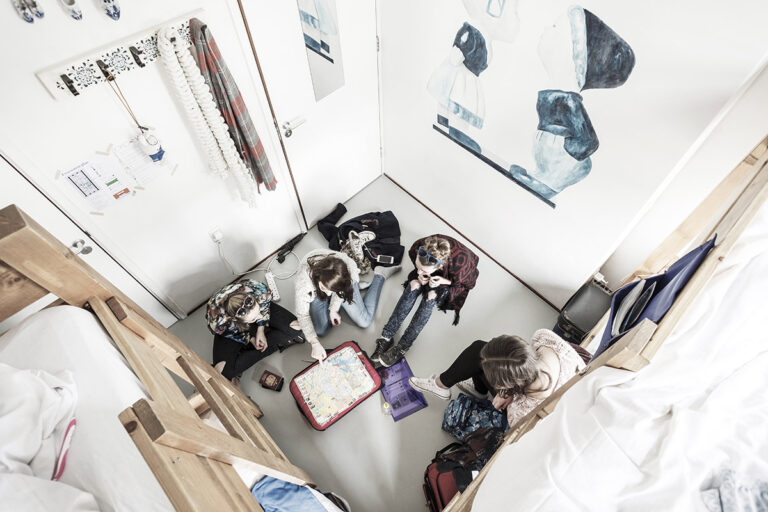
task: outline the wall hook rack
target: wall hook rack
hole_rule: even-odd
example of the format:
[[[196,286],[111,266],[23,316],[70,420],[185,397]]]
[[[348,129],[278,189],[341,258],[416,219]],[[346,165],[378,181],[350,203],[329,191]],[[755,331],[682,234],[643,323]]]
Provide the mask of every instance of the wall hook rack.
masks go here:
[[[106,82],[110,73],[115,76],[147,67],[147,65],[159,59],[156,33],[160,28],[170,25],[188,45],[192,45],[189,33],[189,18],[202,17],[203,11],[199,9],[186,15],[152,27],[119,41],[41,70],[35,74],[55,100],[76,97]]]

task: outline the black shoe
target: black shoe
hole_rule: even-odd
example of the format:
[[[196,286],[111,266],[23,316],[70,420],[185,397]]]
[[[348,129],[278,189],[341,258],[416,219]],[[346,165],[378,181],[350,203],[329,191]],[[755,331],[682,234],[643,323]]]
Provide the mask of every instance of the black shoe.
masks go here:
[[[379,359],[383,367],[390,367],[402,359],[407,350],[402,348],[402,346],[398,345],[394,345],[385,352],[382,353]]]
[[[303,334],[300,334],[289,340],[286,344],[278,346],[279,351],[281,354],[284,350],[293,345],[306,343],[306,339],[304,338]]]
[[[376,348],[374,352],[370,357],[370,361],[374,363],[381,363],[381,355],[385,352],[391,348],[394,343],[394,340],[388,340],[385,338],[381,337],[376,340]]]

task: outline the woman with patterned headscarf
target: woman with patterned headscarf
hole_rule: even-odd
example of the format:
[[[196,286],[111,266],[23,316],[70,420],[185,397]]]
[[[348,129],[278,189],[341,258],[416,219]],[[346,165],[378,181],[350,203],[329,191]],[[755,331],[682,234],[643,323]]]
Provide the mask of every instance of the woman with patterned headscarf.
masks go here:
[[[207,305],[206,320],[210,331],[214,334],[213,355],[213,365],[227,378],[235,381],[243,372],[265,357],[292,344],[305,342],[295,316],[290,312],[277,304],[271,304],[272,297],[267,286],[262,283],[248,279],[244,279],[236,283],[228,285],[212,296]]]

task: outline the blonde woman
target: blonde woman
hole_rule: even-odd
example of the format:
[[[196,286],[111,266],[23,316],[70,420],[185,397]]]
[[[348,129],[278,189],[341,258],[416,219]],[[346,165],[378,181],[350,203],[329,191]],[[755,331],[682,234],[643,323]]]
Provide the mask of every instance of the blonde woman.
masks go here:
[[[213,295],[207,304],[206,319],[209,329],[214,334],[213,351],[213,364],[224,376],[237,384],[241,374],[262,359],[276,351],[297,343],[305,343],[295,316],[291,312],[272,302],[272,297],[267,286],[260,282],[248,279],[242,279],[236,283],[228,285]]]
[[[441,311],[454,310],[454,325],[458,324],[460,311],[463,306],[469,292],[475,285],[479,273],[477,269],[478,257],[468,248],[456,240],[445,235],[436,234],[416,240],[409,251],[409,255],[414,264],[414,269],[409,275],[402,295],[376,343],[376,349],[370,360],[388,367],[399,361],[412,345],[429,320],[436,305]],[[398,343],[394,343],[394,336],[421,295],[422,300],[409,324]]]
[[[492,393],[494,407],[499,410],[506,409],[509,426],[513,425],[572,377],[584,368],[590,354],[585,350],[566,342],[549,329],[539,329],[534,335],[530,343],[517,336],[501,335],[488,342],[478,340],[468,346],[444,373],[427,378],[411,377],[409,384],[416,390],[430,393],[447,401],[451,396],[450,388],[455,385],[463,392],[481,398]]]

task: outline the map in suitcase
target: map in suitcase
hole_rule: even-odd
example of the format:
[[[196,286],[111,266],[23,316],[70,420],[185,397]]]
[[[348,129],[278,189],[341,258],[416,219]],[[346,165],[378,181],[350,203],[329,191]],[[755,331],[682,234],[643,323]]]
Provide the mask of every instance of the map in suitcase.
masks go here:
[[[381,388],[381,378],[362,349],[354,341],[347,341],[330,352],[321,366],[317,361],[291,379],[290,390],[301,411],[316,430],[325,430],[356,406]]]

